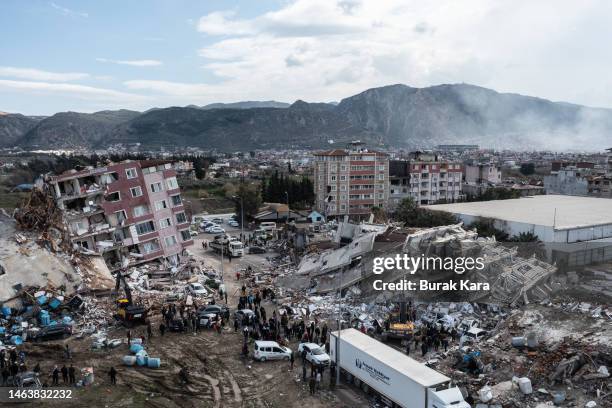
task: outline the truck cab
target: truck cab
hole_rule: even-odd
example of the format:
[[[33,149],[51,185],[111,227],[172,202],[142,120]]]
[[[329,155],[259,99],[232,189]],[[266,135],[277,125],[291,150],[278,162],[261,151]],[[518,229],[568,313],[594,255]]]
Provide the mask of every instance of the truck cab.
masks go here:
[[[244,252],[244,246],[242,242],[238,240],[236,241],[230,241],[229,244],[229,251],[232,257],[239,257],[243,256]]]
[[[455,388],[449,388],[436,391],[436,389],[432,388],[428,389],[428,399],[427,408],[472,408],[466,401],[465,403],[463,396],[458,388],[454,387]]]

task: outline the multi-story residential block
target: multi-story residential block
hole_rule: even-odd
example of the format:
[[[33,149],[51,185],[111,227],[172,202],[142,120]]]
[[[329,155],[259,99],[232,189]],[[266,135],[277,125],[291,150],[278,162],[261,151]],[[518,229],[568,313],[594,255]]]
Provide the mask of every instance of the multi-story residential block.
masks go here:
[[[464,166],[465,183],[475,185],[484,184],[494,185],[502,183],[502,176],[501,167],[493,163],[488,163],[484,164],[469,164]]]
[[[392,206],[396,205],[405,198],[412,197],[420,205],[426,205],[444,202],[457,202],[462,196],[462,165],[458,162],[452,162],[441,159],[436,154],[416,152],[411,154],[410,161],[393,161],[389,164],[391,169],[390,178],[390,197]]]
[[[589,178],[585,175],[585,171],[574,167],[564,167],[561,169],[553,172],[549,175],[544,177],[543,181],[546,194],[576,195],[583,196],[588,195],[589,189]]]
[[[361,143],[352,143],[347,150],[341,149],[315,153],[314,172],[316,201],[315,205],[317,210],[326,216],[339,216],[346,215],[359,217],[369,215],[373,207],[387,207],[389,195],[389,162],[388,155],[384,153],[365,149]]]
[[[101,167],[89,167],[83,170],[71,170],[50,178],[48,182],[54,190],[57,205],[62,210],[71,242],[85,250],[101,254],[111,271],[155,260],[174,265],[179,263],[186,247],[193,244],[189,229],[190,224],[184,208],[176,175],[171,162],[162,160],[126,161]]]

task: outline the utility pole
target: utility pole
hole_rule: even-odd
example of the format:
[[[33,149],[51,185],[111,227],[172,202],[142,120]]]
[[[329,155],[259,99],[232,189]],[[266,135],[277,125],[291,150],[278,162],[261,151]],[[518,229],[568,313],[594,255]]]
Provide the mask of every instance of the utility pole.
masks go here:
[[[338,294],[338,335],[336,341],[336,384],[339,385],[340,383],[340,368],[339,364],[340,360],[339,358],[340,350],[340,339],[342,327],[342,317],[341,302],[342,280],[341,275],[342,277],[342,270],[337,274],[339,275]]]
[[[286,219],[286,224],[290,223],[289,222],[290,211],[289,202],[289,195],[288,191],[285,192],[286,198],[288,211]]]
[[[241,194],[240,198],[241,202],[241,237],[244,241],[245,240],[244,233],[244,210],[243,201],[243,197]]]

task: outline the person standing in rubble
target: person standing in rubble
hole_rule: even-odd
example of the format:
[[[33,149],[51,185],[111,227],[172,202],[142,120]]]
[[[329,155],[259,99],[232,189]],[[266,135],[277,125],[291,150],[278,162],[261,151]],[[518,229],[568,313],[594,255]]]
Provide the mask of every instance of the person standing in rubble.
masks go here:
[[[128,329],[127,332],[127,342],[129,348],[131,345],[131,330]]]
[[[8,384],[8,379],[10,374],[7,366],[5,365],[2,370],[2,386],[7,386]]]
[[[66,360],[71,360],[72,356],[71,351],[68,344],[66,344],[65,347],[64,352],[64,356]]]
[[[76,383],[75,369],[73,365],[71,364],[68,370],[69,374],[69,381],[71,385],[75,385]]]
[[[160,323],[159,330],[162,337],[163,337],[165,333],[166,327],[163,321]]]
[[[310,394],[313,395],[315,394],[316,381],[314,376],[311,374],[309,382],[309,386]]]
[[[61,369],[62,379],[64,384],[66,384],[68,381],[68,370],[65,364],[64,364]]]
[[[110,369],[109,373],[111,385],[116,385],[116,376],[117,372],[115,368],[112,366]]]
[[[57,385],[59,384],[59,374],[60,372],[57,366],[56,364],[52,372],[52,385],[56,386]]]
[[[152,326],[150,320],[147,320],[147,337],[150,342],[153,336]]]

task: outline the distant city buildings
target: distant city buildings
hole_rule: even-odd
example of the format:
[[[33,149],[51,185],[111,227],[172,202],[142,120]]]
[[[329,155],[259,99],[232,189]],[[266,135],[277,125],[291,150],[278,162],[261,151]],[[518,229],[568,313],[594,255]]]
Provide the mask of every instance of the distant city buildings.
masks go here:
[[[553,162],[551,166],[551,171],[550,175],[544,177],[544,187],[547,194],[575,195],[580,196],[590,196],[604,198],[612,198],[612,174],[610,171],[610,164],[612,161],[612,154],[607,156],[605,165],[597,165],[592,162],[583,161],[573,162]],[[607,150],[612,153],[612,148]]]
[[[71,242],[85,251],[101,254],[111,271],[155,260],[174,265],[179,263],[186,247],[194,244],[189,231],[190,224],[183,205],[175,170],[170,161],[160,160],[126,161],[102,167],[90,167],[83,170],[71,170],[50,178],[47,183],[52,187],[57,205],[63,212],[64,221],[67,225]]]

